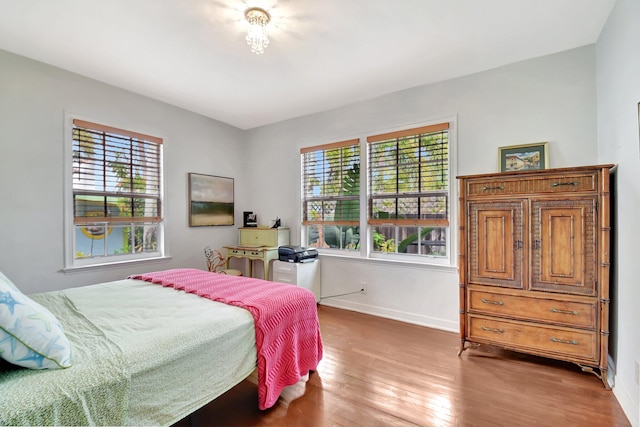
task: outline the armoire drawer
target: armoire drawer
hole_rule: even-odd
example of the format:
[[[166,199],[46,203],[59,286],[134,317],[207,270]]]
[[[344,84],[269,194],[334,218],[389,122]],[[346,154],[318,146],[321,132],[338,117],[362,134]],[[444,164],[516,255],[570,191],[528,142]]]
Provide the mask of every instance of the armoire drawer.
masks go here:
[[[596,301],[590,302],[580,302],[547,298],[532,297],[490,292],[470,288],[468,296],[468,312],[536,321],[590,329],[596,329]]]
[[[597,190],[597,172],[593,171],[585,171],[578,173],[572,173],[543,176],[498,178],[474,179],[467,182],[467,194],[469,197],[474,196],[485,196],[527,194],[556,193],[595,191]]]
[[[512,320],[499,319],[481,316],[468,315],[468,335],[471,340],[479,342],[493,343],[517,350],[524,350],[533,354],[561,356],[572,358],[577,358],[596,363],[598,354],[598,334],[594,331],[589,331],[557,327]]]

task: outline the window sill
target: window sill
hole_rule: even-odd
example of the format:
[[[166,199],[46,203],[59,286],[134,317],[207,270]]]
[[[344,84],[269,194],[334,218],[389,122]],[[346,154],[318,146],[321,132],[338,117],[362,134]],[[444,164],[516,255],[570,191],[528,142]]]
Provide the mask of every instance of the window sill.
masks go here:
[[[162,256],[160,257],[146,258],[131,260],[112,262],[97,264],[78,266],[66,267],[61,270],[63,273],[68,274],[81,273],[89,271],[105,270],[134,265],[152,264],[169,261],[173,258],[170,256]]]
[[[347,262],[355,262],[369,264],[386,265],[396,267],[421,268],[426,270],[450,272],[458,272],[457,266],[453,265],[438,264],[422,262],[397,260],[393,260],[377,258],[366,258],[355,255],[335,254],[323,252],[319,254],[319,258],[337,260]]]

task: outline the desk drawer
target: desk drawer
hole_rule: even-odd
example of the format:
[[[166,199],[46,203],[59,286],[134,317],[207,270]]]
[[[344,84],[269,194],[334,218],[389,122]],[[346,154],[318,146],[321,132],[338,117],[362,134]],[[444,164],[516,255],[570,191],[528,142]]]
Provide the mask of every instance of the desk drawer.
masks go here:
[[[274,273],[278,272],[284,275],[296,275],[297,273],[297,269],[298,265],[297,263],[281,262],[276,262],[278,263],[274,263],[273,269]]]
[[[280,282],[294,285],[298,285],[298,264],[280,261],[275,261],[273,264],[273,281]]]
[[[229,249],[228,252],[228,256],[233,256],[235,255],[244,257],[249,258],[258,258],[262,259],[263,257],[264,251],[255,250],[247,249]]]
[[[273,275],[273,281],[276,282],[284,283],[293,285],[297,285],[297,276],[294,274],[287,274],[277,271],[274,268]]]

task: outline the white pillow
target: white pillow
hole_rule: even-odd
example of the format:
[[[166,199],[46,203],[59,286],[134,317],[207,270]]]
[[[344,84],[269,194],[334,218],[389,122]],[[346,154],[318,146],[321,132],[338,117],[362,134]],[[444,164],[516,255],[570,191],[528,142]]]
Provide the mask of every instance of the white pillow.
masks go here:
[[[0,272],[0,357],[13,364],[32,369],[59,369],[71,366],[71,347],[61,325],[56,317],[48,310],[20,292],[14,284]]]

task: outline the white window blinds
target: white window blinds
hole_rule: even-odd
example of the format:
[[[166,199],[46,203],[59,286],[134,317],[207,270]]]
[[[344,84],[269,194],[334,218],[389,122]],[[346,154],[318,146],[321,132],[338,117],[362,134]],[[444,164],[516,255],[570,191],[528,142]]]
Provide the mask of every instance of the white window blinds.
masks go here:
[[[448,204],[449,186],[448,123],[445,123],[367,137],[369,149],[369,210],[368,223],[375,225],[383,224],[449,226]]]
[[[324,145],[301,149],[302,175],[302,219],[304,225],[319,224],[348,225],[358,226],[360,217],[360,155],[359,140],[355,139]]]
[[[155,137],[75,119],[73,123],[73,190],[74,224],[84,224],[98,222],[110,223],[127,222],[158,222],[162,219],[161,166],[162,139]]]

